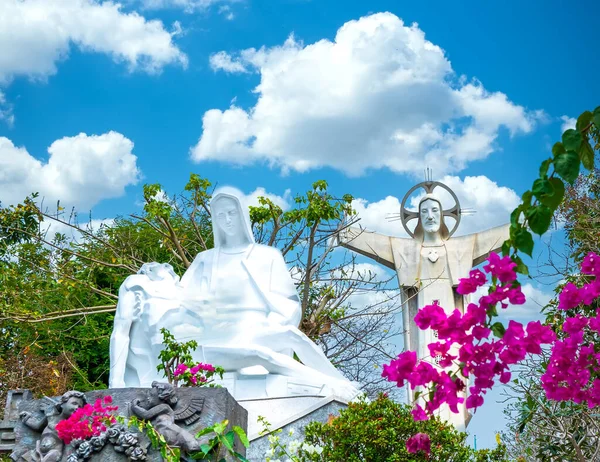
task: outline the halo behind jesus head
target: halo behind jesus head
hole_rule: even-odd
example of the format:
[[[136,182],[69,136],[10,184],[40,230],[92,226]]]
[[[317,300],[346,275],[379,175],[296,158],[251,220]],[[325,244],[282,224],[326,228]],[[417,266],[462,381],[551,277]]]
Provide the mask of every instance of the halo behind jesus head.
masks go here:
[[[421,223],[419,210],[422,202],[429,199],[437,201],[442,209],[440,228],[440,232],[443,239],[447,239],[453,235],[458,228],[461,218],[461,210],[458,198],[454,192],[447,186],[441,182],[433,181],[425,181],[414,186],[407,192],[402,201],[401,205],[400,216],[402,224],[407,233],[413,238],[420,239],[423,235],[423,229]],[[436,187],[444,188],[449,193],[455,202],[455,205],[449,209],[443,209],[441,201],[433,192]],[[406,203],[412,193],[420,188],[425,189],[426,195],[420,200],[417,212],[406,209]],[[454,219],[456,224],[449,231],[445,223],[445,217],[449,217]],[[407,224],[414,219],[418,220],[415,230],[411,231]]]

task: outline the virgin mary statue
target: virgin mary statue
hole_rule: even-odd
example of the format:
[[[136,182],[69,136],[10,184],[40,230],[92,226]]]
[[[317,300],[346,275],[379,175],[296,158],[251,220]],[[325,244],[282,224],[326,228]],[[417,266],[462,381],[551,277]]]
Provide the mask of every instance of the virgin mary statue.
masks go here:
[[[196,340],[199,345],[193,356],[196,360],[222,366],[227,371],[235,374],[238,381],[245,375],[266,375],[266,392],[255,392],[264,396],[294,394],[292,384],[303,384],[305,389],[336,395],[349,401],[359,393],[356,385],[347,380],[331,363],[320,348],[298,329],[301,316],[301,307],[294,283],[279,249],[255,243],[251,228],[248,207],[243,204],[243,194],[234,188],[225,187],[216,191],[210,203],[214,237],[214,248],[200,253],[179,281],[172,282],[167,293],[155,294],[137,311],[123,305],[124,311],[136,312],[140,323],[153,320],[142,329],[151,340],[151,356],[157,357],[163,346],[157,335],[161,328],[166,327],[178,341]],[[111,382],[131,386],[148,386],[154,378],[142,371],[132,375],[145,378],[139,383],[129,383],[121,376],[113,376],[112,371],[120,371],[118,356],[127,363],[130,358],[135,362],[135,352],[128,351],[126,355],[114,353],[115,365],[111,364]],[[120,314],[121,300],[142,300],[146,297],[127,297],[121,293],[115,323],[116,332],[118,320],[127,317]],[[135,364],[127,364],[129,368],[137,369]],[[294,359],[293,352],[299,360]]]

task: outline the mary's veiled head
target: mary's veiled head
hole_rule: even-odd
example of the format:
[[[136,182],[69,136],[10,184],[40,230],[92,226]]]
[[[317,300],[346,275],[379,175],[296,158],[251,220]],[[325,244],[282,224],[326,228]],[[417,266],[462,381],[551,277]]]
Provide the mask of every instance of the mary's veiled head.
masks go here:
[[[214,244],[215,248],[231,245],[249,244],[254,243],[254,238],[252,233],[248,207],[244,202],[244,196],[240,191],[235,188],[229,187],[223,187],[215,191],[210,204],[214,238]]]

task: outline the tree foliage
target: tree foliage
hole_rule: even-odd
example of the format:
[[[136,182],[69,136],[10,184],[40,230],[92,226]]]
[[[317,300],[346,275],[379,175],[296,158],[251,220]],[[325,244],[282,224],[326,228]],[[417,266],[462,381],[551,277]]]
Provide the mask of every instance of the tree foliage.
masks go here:
[[[508,387],[505,413],[508,419],[508,429],[504,434],[510,456],[516,458],[521,457],[525,460],[556,461],[569,460],[583,461],[596,460],[600,457],[600,417],[595,409],[590,409],[587,405],[570,402],[557,402],[547,399],[540,383],[540,378],[546,370],[548,358],[546,351],[541,357],[528,359],[519,366],[518,376]],[[581,163],[589,172],[581,172],[578,177],[564,188],[563,199],[556,209],[556,219],[564,228],[567,241],[567,253],[564,257],[564,264],[559,266],[552,258],[560,252],[551,249],[548,265],[552,266],[552,273],[543,274],[560,280],[555,289],[557,295],[568,281],[580,285],[588,281],[589,276],[574,272],[574,268],[588,252],[600,253],[600,112],[597,108],[594,113],[586,112],[579,117],[577,124],[578,137],[572,129],[563,135],[563,146],[578,147]],[[562,326],[566,319],[575,315],[594,316],[599,307],[597,303],[589,306],[582,305],[570,310],[557,310],[558,301],[554,298],[542,311],[546,316],[546,324],[551,325],[559,337],[563,336]],[[554,154],[562,152],[561,147],[555,145]],[[592,341],[587,331],[584,341]]]
[[[450,424],[440,421],[437,417],[426,421],[414,421],[410,406],[394,402],[385,395],[381,394],[371,402],[362,401],[350,403],[347,409],[340,411],[339,417],[331,417],[327,423],[312,422],[305,429],[305,442],[323,447],[321,456],[314,456],[314,460],[356,462],[363,461],[376,462],[425,461],[464,462],[468,461],[487,462],[508,460],[504,457],[504,446],[500,446],[494,450],[474,451],[466,445],[467,434],[458,431]],[[431,452],[428,458],[423,452],[415,454],[408,453],[405,442],[416,433],[427,433],[431,441]]]

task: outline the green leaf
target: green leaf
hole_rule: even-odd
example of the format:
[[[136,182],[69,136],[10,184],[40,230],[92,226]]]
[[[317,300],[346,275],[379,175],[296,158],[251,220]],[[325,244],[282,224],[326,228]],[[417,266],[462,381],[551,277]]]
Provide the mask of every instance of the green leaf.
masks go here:
[[[497,322],[493,324],[492,323],[491,329],[494,335],[499,338],[502,338],[506,330],[504,326],[501,322]]]
[[[534,181],[532,189],[532,193],[538,198],[545,194],[551,194],[553,191],[552,184],[551,186],[549,179],[541,178]]]
[[[582,142],[583,138],[581,134],[578,130],[572,129],[568,129],[563,133],[562,138],[562,142],[567,152],[568,151],[573,151],[577,152]]]
[[[231,451],[233,451],[234,439],[234,434],[231,430],[230,432],[223,436],[222,440],[225,447]]]
[[[573,151],[568,151],[558,155],[555,159],[555,169],[558,174],[566,181],[571,184],[574,182],[579,174],[580,165],[580,161],[579,157],[577,153]]]
[[[539,235],[544,234],[549,228],[551,223],[552,215],[552,210],[548,207],[542,204],[532,208],[528,210],[526,215],[527,217],[529,226],[532,231]]]
[[[583,130],[592,122],[593,117],[593,113],[590,111],[585,111],[578,117],[576,125],[576,129],[581,132]]]
[[[235,432],[242,443],[246,448],[249,447],[249,440],[245,432],[241,427],[237,426],[233,426],[232,428],[233,432]]]
[[[599,129],[600,129],[600,107],[599,105],[593,112],[593,121],[595,126]]]
[[[524,228],[521,228],[517,233],[515,237],[515,244],[518,250],[519,250],[532,257],[532,253],[534,245],[533,239],[531,233]]]
[[[553,160],[552,159],[548,159],[544,161],[543,161],[540,167],[539,173],[540,175],[540,177],[545,177],[547,174],[549,167],[551,164]]]
[[[517,265],[516,269],[515,267],[516,272],[525,275],[525,276],[529,275],[529,271],[527,266],[518,255],[517,255],[513,257],[513,261],[518,264]]]
[[[594,167],[594,151],[586,137],[583,142],[579,151],[579,156],[583,164],[584,168],[591,171]]]
[[[525,205],[521,204],[515,209],[513,211],[510,216],[510,221],[512,226],[518,226],[519,218],[524,206]]]
[[[506,240],[503,244],[501,250],[502,251],[502,255],[505,256],[509,254],[510,253],[511,243],[510,245],[510,240]]]
[[[240,462],[249,462],[249,460],[247,459],[241,454],[237,452],[234,452],[234,454]]]
[[[562,143],[560,142],[556,142],[552,148],[552,152],[554,157],[558,156],[558,155],[566,152],[566,151]]]
[[[214,430],[212,426],[211,427],[207,427],[201,430],[196,434],[196,438],[199,438],[203,436],[214,432]]]
[[[525,205],[530,206],[533,195],[532,191],[529,191],[529,190],[522,194],[522,200]]]
[[[228,420],[223,420],[223,421],[219,423],[215,423],[213,426],[213,431],[217,434],[219,435],[223,433],[228,425]]]
[[[540,202],[554,211],[559,206],[562,201],[564,197],[565,191],[565,187],[563,182],[560,178],[553,177],[548,180],[552,189],[552,193],[543,195],[539,198]]]

